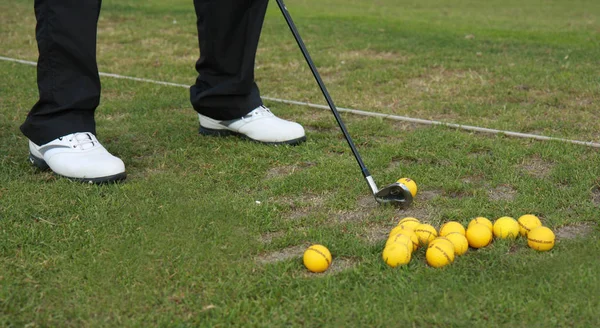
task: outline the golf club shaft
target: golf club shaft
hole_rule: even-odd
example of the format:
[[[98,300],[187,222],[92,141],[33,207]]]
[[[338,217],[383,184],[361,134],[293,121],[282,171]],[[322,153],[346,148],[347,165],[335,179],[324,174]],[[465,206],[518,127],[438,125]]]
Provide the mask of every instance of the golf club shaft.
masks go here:
[[[301,37],[298,32],[296,27],[286,7],[282,0],[276,0],[277,3],[297,43],[301,50],[304,57],[310,68],[312,73],[320,88],[346,140],[352,151],[352,152],[360,167],[363,175],[367,180],[367,182],[374,193],[377,192],[377,188],[371,176],[361,158],[359,153],[354,144],[331,97],[328,92],[319,74]]]

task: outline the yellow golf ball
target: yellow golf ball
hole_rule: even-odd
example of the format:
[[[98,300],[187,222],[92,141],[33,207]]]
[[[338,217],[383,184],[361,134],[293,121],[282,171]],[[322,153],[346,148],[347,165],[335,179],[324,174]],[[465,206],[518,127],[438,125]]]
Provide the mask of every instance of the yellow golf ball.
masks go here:
[[[466,231],[463,225],[460,223],[456,221],[450,221],[445,223],[440,227],[439,234],[441,236],[445,236],[449,234],[449,233],[456,232],[460,233],[464,235]]]
[[[454,248],[450,245],[443,243],[439,242],[427,248],[426,255],[426,260],[429,265],[436,268],[440,268],[453,262],[455,257],[454,252]]]
[[[323,245],[316,244],[311,246],[304,252],[303,257],[303,262],[305,266],[309,271],[317,273],[323,272],[327,270],[331,264],[332,258],[330,251]]]
[[[482,224],[486,226],[491,230],[493,229],[493,225],[491,221],[488,219],[484,217],[477,217],[470,221],[470,222],[467,228],[471,226],[473,224],[478,224],[476,223]]]
[[[413,230],[414,230],[415,227],[420,224],[420,222],[417,218],[411,217],[405,217],[398,222],[398,226],[402,226],[403,228],[407,228]]]
[[[522,216],[517,220],[520,228],[520,232],[521,236],[527,236],[528,232],[537,227],[542,226],[542,224],[538,217],[534,215],[530,214],[527,214]]]
[[[394,234],[391,234],[386,245],[386,247],[388,243],[395,238],[399,238],[398,235],[404,235],[408,237],[411,243],[411,248],[409,249],[413,252],[418,248],[419,244],[419,240],[416,234],[413,230],[407,229],[399,229],[394,232]]]
[[[463,235],[457,232],[453,232],[448,234],[444,237],[451,241],[454,246],[455,254],[459,256],[465,254],[468,249],[469,246],[467,238]]]
[[[382,254],[382,258],[387,265],[391,267],[396,267],[400,265],[405,265],[410,262],[412,253],[409,249],[409,245],[402,243],[392,243],[385,247]]]
[[[412,241],[411,241],[409,236],[406,235],[401,233],[398,233],[393,236],[389,237],[385,245],[386,247],[393,243],[402,243],[406,244],[410,246],[409,249],[412,253],[413,248]]]
[[[437,237],[437,232],[436,230],[432,225],[423,223],[415,227],[414,231],[419,239],[419,240],[422,245],[426,245],[431,241]]]
[[[467,228],[466,233],[466,237],[468,241],[470,247],[477,248],[481,248],[487,246],[491,242],[493,237],[492,232],[486,225],[479,223],[471,225]]]
[[[506,217],[506,216],[498,219],[494,222],[493,227],[493,233],[495,237],[505,239],[515,239],[519,234],[519,226],[518,222],[511,217]]]
[[[531,230],[527,235],[528,241],[528,246],[539,251],[546,251],[550,250],[554,247],[555,241],[555,236],[551,229],[541,226]]]
[[[449,246],[454,249],[454,246],[452,242],[448,239],[444,237],[436,237],[435,239],[431,241],[428,245],[428,248],[431,247],[435,246],[437,244],[443,244]]]
[[[415,181],[409,178],[402,178],[398,180],[397,181],[397,182],[404,185],[408,188],[410,192],[413,197],[417,194],[417,185]]]

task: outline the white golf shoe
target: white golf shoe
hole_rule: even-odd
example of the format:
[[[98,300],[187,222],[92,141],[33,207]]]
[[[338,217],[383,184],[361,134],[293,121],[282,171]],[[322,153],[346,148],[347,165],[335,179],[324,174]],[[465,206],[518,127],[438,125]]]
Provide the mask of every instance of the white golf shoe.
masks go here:
[[[283,144],[296,145],[306,140],[304,128],[300,124],[278,118],[265,106],[260,106],[255,109],[246,115],[238,119],[221,121],[199,114],[200,126],[200,133],[206,135],[213,135],[220,136],[235,135],[266,144]]]
[[[92,133],[83,132],[85,133],[74,133],[56,139],[46,144],[39,146],[29,141],[30,156],[29,157],[31,163],[41,169],[50,169],[57,174],[74,180],[91,183],[101,183],[118,181],[126,178],[125,165],[121,159],[110,154],[98,141]]]

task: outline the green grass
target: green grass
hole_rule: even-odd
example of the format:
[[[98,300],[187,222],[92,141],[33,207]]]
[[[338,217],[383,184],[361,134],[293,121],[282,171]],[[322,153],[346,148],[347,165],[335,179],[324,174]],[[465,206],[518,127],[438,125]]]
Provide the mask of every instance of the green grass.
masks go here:
[[[370,171],[381,185],[407,175],[417,181],[420,190],[412,207],[406,210],[376,205],[330,112],[268,102],[280,116],[298,121],[307,128],[308,141],[299,147],[268,147],[232,138],[210,138],[197,136],[197,119],[182,88],[103,78],[103,101],[97,113],[99,137],[110,151],[124,159],[129,175],[125,184],[96,186],[75,183],[32,168],[27,161],[27,142],[17,129],[37,97],[34,68],[0,60],[0,326],[390,326],[564,326],[591,327],[600,325],[599,237],[600,155],[596,149],[556,142],[544,142],[477,134],[441,127],[419,126],[344,114],[344,119]],[[595,1],[550,1],[541,6],[535,1],[379,1],[303,0],[287,4],[338,106],[599,142],[600,9]],[[193,8],[190,1],[128,1],[105,1],[99,28],[99,63],[101,71],[189,84],[196,77],[192,66],[197,55]],[[402,216],[415,216],[438,227],[443,222],[454,219],[466,224],[473,217],[519,216],[528,213],[539,214],[544,224],[557,231],[562,227],[593,226],[591,233],[575,239],[562,238],[551,252],[539,253],[528,248],[523,238],[513,242],[497,241],[485,249],[471,251],[443,270],[428,267],[420,249],[406,268],[390,269],[380,260],[385,235]],[[322,99],[274,3],[270,4],[257,60],[257,80],[264,95],[322,103]],[[0,4],[1,55],[35,61],[34,20],[30,2],[11,0]],[[335,258],[327,274],[308,274],[298,255],[311,243],[326,244]]]

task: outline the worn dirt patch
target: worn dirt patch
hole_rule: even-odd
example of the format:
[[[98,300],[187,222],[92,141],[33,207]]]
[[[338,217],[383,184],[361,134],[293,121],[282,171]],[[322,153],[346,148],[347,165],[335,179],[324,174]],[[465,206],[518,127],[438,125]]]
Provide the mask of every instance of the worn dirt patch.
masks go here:
[[[283,261],[296,258],[301,258],[304,252],[309,245],[300,245],[288,247],[278,251],[265,254],[257,257],[256,261],[262,264],[269,264]],[[334,255],[331,265],[328,270],[323,273],[312,273],[307,270],[306,269],[304,275],[307,277],[316,277],[324,275],[336,274],[354,267],[358,263],[357,259],[341,257],[335,257]]]
[[[296,171],[297,167],[294,165],[290,165],[288,166],[283,166],[273,167],[268,170],[266,174],[266,179],[271,179],[279,177],[286,176],[292,174]]]
[[[508,201],[513,200],[517,192],[511,186],[505,185],[501,185],[497,187],[488,191],[488,196],[490,200],[495,201]]]
[[[353,211],[340,211],[332,213],[332,216],[337,223],[360,222],[365,221],[366,218],[371,214],[371,210],[362,210],[358,209]]]
[[[412,207],[402,210],[398,210],[398,213],[391,218],[388,224],[380,225],[381,224],[366,227],[363,233],[358,236],[372,245],[373,244],[383,241],[387,239],[391,230],[397,225],[400,220],[406,217],[412,217],[416,218],[423,223],[431,223],[433,216],[431,210],[424,208],[416,208]]]
[[[291,212],[286,215],[286,218],[293,221],[301,219],[308,216],[314,209],[314,208],[309,207],[307,208],[303,208],[291,211]]]
[[[405,62],[411,57],[405,55],[394,52],[380,52],[368,49],[366,50],[355,50],[343,52],[335,52],[335,53],[340,61],[355,60],[364,60],[366,57],[370,60],[379,60],[396,62],[400,63]]]
[[[555,165],[555,164],[544,160],[538,156],[534,156],[523,161],[519,166],[526,172],[530,175],[539,178],[544,178],[548,176],[552,171]]]
[[[473,190],[455,190],[451,191],[448,191],[444,192],[444,197],[449,198],[461,199],[467,197],[472,196],[473,194]]]
[[[347,270],[355,266],[358,262],[358,260],[353,258],[346,258],[342,257],[338,258],[334,257],[331,264],[330,268],[324,273],[327,274],[336,274],[343,271]]]
[[[319,210],[325,202],[325,196],[321,195],[313,194],[302,194],[302,195],[282,197],[275,197],[268,200],[272,203],[284,205],[288,206],[290,210],[285,216],[290,220],[296,220],[300,218],[305,217],[313,211]]]
[[[557,239],[572,239],[580,237],[584,237],[589,235],[593,232],[597,225],[591,222],[585,222],[583,223],[563,226],[558,228],[554,230]]]
[[[453,164],[450,160],[442,158],[424,158],[404,157],[400,158],[396,157],[392,157],[388,169],[398,167],[409,167],[415,163],[422,164],[436,165],[449,166]]]
[[[356,222],[362,222],[376,211],[380,206],[371,194],[359,197],[356,202],[359,208],[352,210],[346,210],[330,213],[337,223]]]
[[[258,237],[258,241],[264,244],[266,244],[270,243],[275,239],[282,237],[285,233],[284,231],[276,231],[274,232],[270,232],[262,234]]]
[[[390,223],[389,230],[390,230],[396,225],[397,225],[400,220],[406,217],[412,217],[417,218],[420,222],[425,223],[430,223],[432,220],[433,214],[431,210],[427,208],[416,208],[412,206],[407,209],[401,210],[392,218],[392,222]]]
[[[363,209],[374,209],[379,207],[378,203],[372,195],[367,195],[369,196],[364,196],[360,197],[357,201],[358,206]]]
[[[399,168],[402,168],[409,167],[415,163],[419,163],[417,159],[407,158],[401,158],[403,159],[396,158],[392,158],[390,162],[390,163],[386,169],[388,172],[396,170]]]
[[[316,194],[306,193],[308,194],[304,194],[293,196],[289,196],[272,198],[271,202],[290,206],[292,208],[305,207],[310,206],[314,207],[321,206],[325,200],[325,196]]]
[[[273,167],[267,171],[266,175],[266,179],[271,179],[289,175],[293,174],[293,173],[304,169],[308,167],[315,166],[316,164],[312,162],[302,162],[293,165],[279,166]]]
[[[483,177],[481,176],[466,176],[461,179],[462,182],[466,184],[473,184],[481,182],[483,179]]]
[[[492,151],[490,150],[476,150],[478,151],[474,151],[467,154],[467,158],[473,158],[471,159],[480,158],[487,158],[492,156]]]
[[[310,214],[313,209],[311,208],[307,208],[303,209],[300,209],[292,211],[286,215],[286,217],[287,219],[292,221],[299,220],[306,217]]]
[[[342,257],[338,258],[334,256],[332,260],[331,266],[324,272],[320,273],[314,273],[309,271],[304,268],[302,275],[305,278],[317,278],[329,275],[333,275],[347,270],[352,268],[358,263],[358,259],[348,258]]]
[[[264,254],[257,257],[256,261],[263,264],[273,263],[283,261],[294,258],[301,257],[306,249],[309,245],[308,244],[304,245],[300,245],[292,246],[277,251]]]
[[[469,70],[449,70],[442,67],[438,67],[429,70],[429,72],[418,77],[410,79],[406,82],[406,87],[414,91],[415,92],[450,95],[454,95],[458,94],[466,89],[484,86],[490,84],[487,76],[478,72]]]
[[[415,198],[419,201],[428,201],[435,198],[440,196],[444,194],[442,190],[425,190],[423,191],[419,191],[416,196]]]
[[[373,244],[386,240],[388,238],[390,230],[393,228],[393,224],[389,226],[372,226],[367,228],[364,233],[361,234],[360,237],[368,242],[368,243]]]
[[[593,190],[592,191],[592,201],[594,205],[600,207],[600,186],[598,187],[597,187]]]

